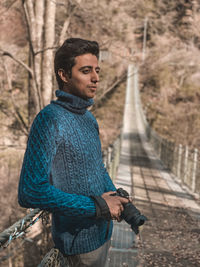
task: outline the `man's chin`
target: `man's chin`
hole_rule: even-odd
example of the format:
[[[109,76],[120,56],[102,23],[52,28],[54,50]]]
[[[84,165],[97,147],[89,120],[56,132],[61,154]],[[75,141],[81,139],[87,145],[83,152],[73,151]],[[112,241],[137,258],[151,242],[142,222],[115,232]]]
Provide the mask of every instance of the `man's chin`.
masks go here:
[[[90,99],[97,97],[96,96],[96,92],[94,93],[92,93],[87,96],[89,100]]]
[[[88,95],[86,96],[82,96],[80,97],[86,100],[93,99],[97,96],[95,95],[91,95],[93,96],[89,95]]]

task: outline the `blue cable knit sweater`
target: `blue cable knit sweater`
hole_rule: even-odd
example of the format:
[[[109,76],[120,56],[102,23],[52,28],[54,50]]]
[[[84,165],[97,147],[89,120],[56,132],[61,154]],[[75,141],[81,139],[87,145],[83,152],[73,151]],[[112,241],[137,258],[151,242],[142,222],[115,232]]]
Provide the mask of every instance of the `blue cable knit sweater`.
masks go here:
[[[115,191],[116,189],[104,167],[102,159],[101,146],[99,136],[98,125],[95,118],[86,108],[94,103],[92,99],[86,100],[57,89],[56,94],[58,99],[47,106],[37,115],[32,125],[27,145],[20,177],[18,199],[21,206],[28,208],[38,208],[52,212],[52,234],[55,245],[63,254],[77,254],[86,253],[96,249],[110,239],[112,232],[112,223],[110,224],[109,231],[106,238],[108,222],[103,219],[95,219],[95,206],[93,201],[89,196],[99,196],[108,191]]]

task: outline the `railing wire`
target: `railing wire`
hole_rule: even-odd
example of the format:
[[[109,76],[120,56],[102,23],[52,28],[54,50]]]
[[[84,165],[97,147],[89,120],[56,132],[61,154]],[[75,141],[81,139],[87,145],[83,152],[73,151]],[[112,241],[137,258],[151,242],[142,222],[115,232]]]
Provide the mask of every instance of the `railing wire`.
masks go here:
[[[134,73],[136,85],[135,88],[135,93],[139,117],[138,120],[140,120],[144,127],[146,136],[152,145],[156,153],[156,154],[163,164],[165,168],[169,170],[173,174],[175,179],[186,189],[191,193],[192,193],[198,197],[200,197],[200,160],[198,148],[192,149],[188,147],[181,144],[178,145],[168,140],[163,138],[156,133],[150,126],[147,121],[141,102],[138,87],[138,81],[137,72]]]
[[[22,238],[25,234],[29,227],[30,227],[34,224],[43,216],[45,212],[40,210],[41,209],[33,209],[35,210],[31,210],[29,214],[28,214],[23,218],[19,220],[11,226],[2,232],[0,234],[0,250],[7,248],[12,241],[18,238]],[[34,217],[37,215],[38,215],[36,218]]]

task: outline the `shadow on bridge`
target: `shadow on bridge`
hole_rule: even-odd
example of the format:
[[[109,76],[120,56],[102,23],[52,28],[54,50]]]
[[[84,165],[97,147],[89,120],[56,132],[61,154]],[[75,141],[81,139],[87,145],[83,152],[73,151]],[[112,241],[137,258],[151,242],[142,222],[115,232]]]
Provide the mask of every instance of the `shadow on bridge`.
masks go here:
[[[146,135],[142,135],[136,132],[134,133],[125,133],[123,136],[123,140],[127,140],[131,143],[127,151],[127,149],[122,151],[121,153],[120,162],[125,165],[129,166],[133,165],[135,166],[153,169],[170,171],[162,166],[162,162],[158,159],[154,157],[150,158],[148,154],[146,152],[142,145],[141,138],[146,139]]]

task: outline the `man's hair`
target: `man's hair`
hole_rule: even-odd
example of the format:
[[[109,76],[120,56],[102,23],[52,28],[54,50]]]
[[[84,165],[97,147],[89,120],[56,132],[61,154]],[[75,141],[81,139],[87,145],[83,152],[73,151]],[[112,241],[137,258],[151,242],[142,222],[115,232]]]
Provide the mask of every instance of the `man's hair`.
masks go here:
[[[97,42],[95,41],[91,41],[78,38],[70,38],[65,40],[61,47],[56,51],[54,61],[54,69],[59,88],[61,91],[63,88],[63,82],[59,75],[58,74],[58,69],[62,69],[66,72],[69,77],[71,77],[72,68],[75,64],[75,57],[81,55],[90,53],[94,55],[98,58],[99,58],[99,46]]]

